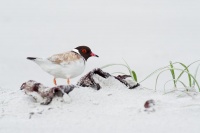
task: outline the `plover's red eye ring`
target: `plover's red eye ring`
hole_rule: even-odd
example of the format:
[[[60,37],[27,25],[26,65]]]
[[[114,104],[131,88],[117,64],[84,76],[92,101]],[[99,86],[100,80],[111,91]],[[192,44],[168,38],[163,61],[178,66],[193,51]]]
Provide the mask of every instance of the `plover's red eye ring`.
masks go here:
[[[87,53],[87,50],[86,49],[82,49],[82,53]]]

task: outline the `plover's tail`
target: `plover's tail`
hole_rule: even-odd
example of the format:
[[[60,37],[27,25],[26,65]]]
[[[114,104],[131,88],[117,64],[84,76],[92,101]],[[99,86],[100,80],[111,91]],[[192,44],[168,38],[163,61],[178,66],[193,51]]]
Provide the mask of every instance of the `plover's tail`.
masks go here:
[[[27,59],[35,62],[44,62],[45,60],[41,58],[35,57],[27,57]]]
[[[35,57],[27,57],[28,60],[34,60],[38,58]]]

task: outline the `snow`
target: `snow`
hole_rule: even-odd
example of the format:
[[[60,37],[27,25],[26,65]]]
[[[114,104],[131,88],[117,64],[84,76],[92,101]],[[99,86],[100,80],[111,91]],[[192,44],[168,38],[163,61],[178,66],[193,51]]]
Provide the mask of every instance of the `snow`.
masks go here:
[[[71,1],[61,0],[56,1],[52,0],[36,0],[32,1],[22,0],[8,0],[0,2],[0,47],[0,133],[25,132],[85,132],[139,132],[144,133],[148,132],[195,133],[199,132],[200,128],[198,123],[200,120],[200,98],[199,93],[192,92],[186,93],[181,91],[177,91],[163,95],[163,84],[171,78],[170,72],[163,73],[158,80],[157,92],[154,91],[155,79],[155,75],[144,82],[141,87],[131,90],[113,81],[113,84],[109,81],[102,82],[103,88],[98,91],[91,88],[76,88],[69,95],[71,99],[70,103],[63,102],[61,98],[55,98],[50,105],[41,105],[33,99],[25,94],[20,89],[21,84],[28,80],[34,80],[39,81],[45,85],[51,87],[53,86],[52,77],[37,66],[26,59],[27,56],[44,57],[48,57],[56,53],[60,53],[71,50],[80,45],[88,45],[94,53],[100,56],[99,58],[92,58],[88,59],[86,68],[83,74],[76,78],[72,79],[72,84],[76,84],[79,79],[94,68],[98,68],[110,63],[124,63],[123,58],[137,74],[140,81],[155,69],[168,65],[170,61],[178,61],[188,64],[199,59],[200,27],[200,2],[196,0],[191,1],[185,0],[181,1],[177,0],[162,1],[158,0],[151,1],[147,0],[103,0],[99,1],[95,0],[75,0]],[[155,106],[152,107],[156,112],[145,111],[144,106],[144,102],[151,99],[155,100]],[[116,72],[128,72],[124,67],[117,66],[104,69],[109,73]],[[58,79],[57,84],[66,84],[66,80]],[[174,86],[169,83],[167,87],[167,91]],[[195,71],[195,65],[190,71]],[[188,80],[183,80],[187,84]]]

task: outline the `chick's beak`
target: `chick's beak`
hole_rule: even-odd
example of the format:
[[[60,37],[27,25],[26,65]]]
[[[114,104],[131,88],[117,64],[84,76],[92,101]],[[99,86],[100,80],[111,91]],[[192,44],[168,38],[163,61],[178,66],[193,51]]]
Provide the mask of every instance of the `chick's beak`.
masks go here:
[[[91,55],[92,56],[99,57],[99,56],[91,52],[90,56]]]

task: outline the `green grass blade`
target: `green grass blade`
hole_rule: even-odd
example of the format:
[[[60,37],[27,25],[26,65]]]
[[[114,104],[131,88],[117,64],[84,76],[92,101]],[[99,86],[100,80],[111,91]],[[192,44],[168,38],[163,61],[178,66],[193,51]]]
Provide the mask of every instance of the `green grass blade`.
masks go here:
[[[185,67],[184,71],[185,71],[185,70],[189,72],[188,68],[192,65],[200,61],[200,60],[196,60],[198,61],[195,61],[191,63],[187,66],[186,67],[183,63],[177,62],[178,63]],[[182,71],[176,80],[179,80],[180,76],[181,77],[184,72],[183,71]],[[190,78],[189,81],[190,86],[191,88],[191,84],[190,80],[191,82]],[[195,81],[192,82],[195,83]],[[188,77],[189,78],[189,75]]]
[[[200,63],[197,67],[194,75],[195,79],[196,79],[199,67],[200,67]],[[193,86],[195,86],[195,82],[193,80]]]
[[[131,70],[127,62],[123,59],[128,69],[131,76],[133,77]]]
[[[179,79],[178,82],[179,82],[186,88],[188,87],[181,81]]]
[[[198,82],[194,76],[189,72],[185,70],[184,72],[188,74],[193,80],[197,85],[197,86],[199,90],[200,93],[200,87]],[[178,68],[174,69],[177,70],[182,71],[182,69],[176,69]]]
[[[185,70],[186,71],[189,73],[189,69],[187,68],[191,65],[187,66],[180,62],[178,62],[180,65],[184,67],[184,69],[180,74],[176,80],[175,82],[177,82],[183,74]],[[191,87],[192,86],[192,82],[191,77],[188,73],[189,86]]]
[[[172,77],[174,85],[174,87],[176,87],[175,76],[174,67],[172,62],[170,60],[170,67],[171,69],[170,70]]]
[[[170,70],[169,68],[164,70],[163,70],[160,72],[159,73],[156,78],[155,87],[155,92],[157,89],[157,84],[159,76],[164,72]]]
[[[199,62],[200,60],[196,60],[198,61],[195,61],[189,64],[187,67],[189,67],[197,62]]]
[[[137,76],[135,72],[135,71],[132,70],[132,74],[135,81],[137,82]]]

